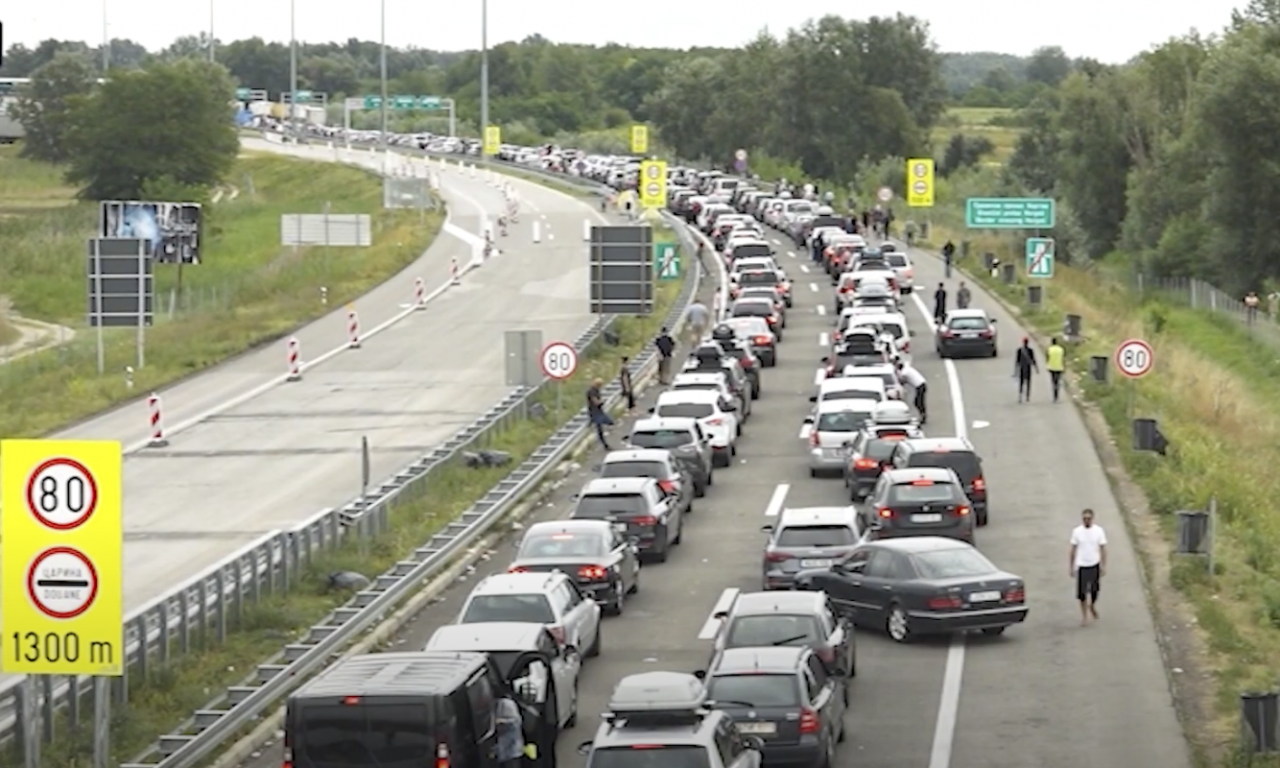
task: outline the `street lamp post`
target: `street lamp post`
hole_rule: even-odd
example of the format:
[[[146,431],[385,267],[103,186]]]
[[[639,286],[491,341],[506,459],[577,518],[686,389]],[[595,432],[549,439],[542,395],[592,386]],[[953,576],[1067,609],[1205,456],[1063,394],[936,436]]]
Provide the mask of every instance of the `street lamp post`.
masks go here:
[[[480,104],[481,140],[484,140],[485,132],[489,124],[489,72],[487,32],[488,12],[488,0],[481,0],[482,10],[482,44],[480,86]]]
[[[297,112],[296,108],[298,87],[296,22],[296,0],[290,0],[290,23],[291,35],[290,58],[290,86],[291,90],[289,102],[290,127],[296,143],[299,137],[297,122]]]
[[[215,0],[210,0],[209,9],[209,29],[208,54],[210,63],[214,63],[216,59],[214,36],[214,16]]]
[[[108,25],[108,0],[103,0],[102,7],[102,67],[104,75],[109,68],[110,60],[110,49]]]
[[[380,109],[380,143],[383,154],[383,163],[386,163],[388,121],[388,77],[386,35],[386,0],[381,0],[381,40],[380,63],[380,86],[381,90]]]

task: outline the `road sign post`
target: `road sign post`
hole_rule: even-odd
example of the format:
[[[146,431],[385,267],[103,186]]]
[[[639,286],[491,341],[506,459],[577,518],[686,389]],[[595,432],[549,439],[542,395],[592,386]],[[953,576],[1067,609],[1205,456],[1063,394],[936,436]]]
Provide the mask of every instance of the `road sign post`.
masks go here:
[[[541,369],[546,376],[556,381],[556,411],[559,418],[562,406],[563,382],[574,374],[578,364],[578,351],[570,344],[558,341],[547,344],[541,351],[539,356]]]
[[[935,165],[933,158],[915,158],[906,161],[907,169],[907,203],[909,207],[934,207]]]
[[[649,209],[659,209],[667,206],[667,165],[665,161],[650,160],[641,164],[639,191],[639,201],[642,208]]]
[[[1056,260],[1055,241],[1050,238],[1027,238],[1025,246],[1025,257],[1026,273],[1028,277],[1048,279],[1054,277]]]
[[[659,242],[654,244],[654,263],[657,274],[658,280],[679,280],[682,274],[682,261],[677,244],[670,242]]]
[[[630,130],[630,149],[632,154],[639,155],[644,155],[649,153],[649,135],[648,126],[644,124],[633,124]]]

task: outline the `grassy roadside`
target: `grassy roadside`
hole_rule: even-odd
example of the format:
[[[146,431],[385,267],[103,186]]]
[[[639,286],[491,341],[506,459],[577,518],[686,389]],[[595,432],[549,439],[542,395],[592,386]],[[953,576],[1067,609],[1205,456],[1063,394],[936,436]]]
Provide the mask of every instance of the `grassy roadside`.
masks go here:
[[[21,335],[19,330],[10,323],[4,317],[0,317],[0,346],[5,346],[13,343],[17,341]]]
[[[207,703],[217,691],[240,682],[258,665],[349,597],[327,589],[328,574],[347,569],[372,577],[385,571],[476,501],[523,460],[584,405],[585,390],[596,375],[607,380],[617,376],[621,357],[637,355],[653,338],[680,293],[681,281],[667,281],[658,283],[657,310],[649,318],[623,318],[613,327],[621,339],[617,347],[598,342],[583,356],[575,376],[561,384],[560,409],[554,387],[540,399],[546,413],[538,418],[519,421],[490,441],[488,447],[513,453],[511,467],[475,470],[456,463],[436,473],[432,482],[415,498],[407,499],[392,511],[389,531],[360,548],[355,542],[317,558],[288,595],[271,596],[244,612],[243,618],[231,626],[226,643],[215,644],[216,636],[201,637],[188,656],[174,658],[167,666],[153,661],[149,681],[131,680],[130,702],[113,710],[112,761],[132,758],[157,737]],[[90,733],[69,733],[62,723],[55,744],[44,748],[44,766],[89,766],[93,748]]]
[[[135,365],[134,332],[125,328],[106,333],[106,376],[97,376],[95,333],[82,333],[70,343],[0,367],[0,436],[39,436],[218,363],[245,350],[274,339],[369,290],[416,259],[439,231],[443,214],[382,210],[382,182],[371,173],[345,166],[264,155],[242,157],[228,179],[228,191],[219,203],[205,203],[205,240],[201,264],[183,267],[158,265],[156,271],[157,324],[146,333],[146,367],[135,372],[135,389],[125,388],[124,367]],[[85,240],[95,234],[97,204],[72,201],[73,190],[62,188],[57,168],[18,159],[10,148],[0,149],[0,290],[24,316],[79,328],[84,326],[85,282]],[[374,217],[374,246],[366,249],[284,249],[278,244],[281,213],[321,212],[327,203],[332,213],[367,213]],[[328,306],[320,302],[320,286],[327,288]]]
[[[1167,549],[1176,539],[1176,510],[1207,508],[1211,496],[1218,500],[1219,528],[1214,575],[1209,575],[1202,559],[1164,554],[1166,562],[1148,563],[1148,573],[1167,571],[1169,584],[1186,600],[1195,616],[1195,645],[1204,652],[1207,679],[1190,690],[1208,721],[1187,729],[1207,765],[1280,765],[1280,761],[1236,762],[1240,692],[1275,690],[1280,664],[1280,519],[1274,510],[1280,479],[1274,468],[1280,460],[1280,363],[1273,351],[1258,344],[1234,319],[1164,303],[1158,297],[1134,295],[1121,281],[1108,279],[1104,266],[1085,271],[1059,265],[1054,279],[1043,282],[1045,302],[1038,312],[1027,305],[1021,241],[1009,236],[971,234],[939,227],[933,241],[971,239],[973,252],[966,267],[970,276],[1021,310],[1024,322],[1045,335],[1059,334],[1065,313],[1082,315],[1086,340],[1069,350],[1070,362],[1083,399],[1095,405],[1106,420],[1128,475],[1142,489]],[[1134,337],[1146,339],[1156,351],[1154,372],[1129,386],[1112,370],[1110,385],[1092,382],[1086,369],[1092,355],[1111,356],[1118,341]],[[1132,416],[1155,418],[1174,447],[1166,458],[1132,451],[1129,400],[1131,388],[1134,400]],[[1005,262],[1018,264],[1018,282],[1008,286],[981,272],[982,252],[993,251]]]

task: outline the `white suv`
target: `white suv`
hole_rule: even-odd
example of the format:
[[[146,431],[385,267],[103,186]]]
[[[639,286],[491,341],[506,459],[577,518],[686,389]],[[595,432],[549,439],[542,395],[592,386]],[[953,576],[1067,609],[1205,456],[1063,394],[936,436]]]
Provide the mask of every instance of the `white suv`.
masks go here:
[[[459,613],[457,624],[503,622],[545,624],[562,647],[573,647],[589,657],[599,656],[601,645],[601,608],[592,598],[585,597],[569,577],[561,572],[546,573],[509,573],[489,576],[475,586]]]
[[[713,451],[713,464],[718,467],[729,467],[736,452],[736,439],[741,433],[740,419],[735,406],[718,392],[701,390],[669,390],[661,394],[652,410],[653,414],[661,418],[695,418],[708,437]]]

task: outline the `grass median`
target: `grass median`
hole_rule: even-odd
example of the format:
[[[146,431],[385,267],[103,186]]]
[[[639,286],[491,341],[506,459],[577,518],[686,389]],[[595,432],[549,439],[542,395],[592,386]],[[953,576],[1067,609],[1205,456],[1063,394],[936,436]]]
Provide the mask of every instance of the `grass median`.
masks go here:
[[[155,266],[156,325],[146,331],[146,367],[134,372],[134,389],[126,387],[125,367],[135,365],[135,330],[111,329],[106,332],[106,375],[97,374],[96,333],[81,332],[69,343],[0,366],[0,436],[34,438],[209,367],[246,350],[278,338],[364,293],[414,261],[432,241],[444,220],[441,212],[383,211],[381,181],[371,173],[347,166],[251,153],[239,159],[218,202],[205,204],[204,245],[201,264]],[[12,148],[0,148],[0,292],[22,316],[81,329],[85,326],[86,282],[86,240],[96,234],[97,203],[76,202],[73,190],[62,186],[58,168],[19,159]],[[367,248],[285,248],[279,245],[281,213],[321,213],[327,205],[332,213],[363,213],[374,217],[374,246]],[[321,286],[327,290],[327,304],[321,302]]]
[[[372,579],[403,559],[490,490],[585,405],[585,391],[595,376],[608,380],[618,377],[622,357],[637,355],[652,341],[679,295],[683,281],[664,281],[657,283],[656,311],[647,318],[622,318],[614,325],[619,344],[610,346],[600,339],[582,356],[575,375],[557,386],[548,387],[539,400],[544,412],[541,416],[520,420],[489,440],[485,447],[512,453],[513,463],[505,468],[471,469],[457,461],[436,472],[423,491],[392,509],[389,531],[361,545],[354,541],[317,557],[288,594],[269,596],[245,610],[243,618],[231,625],[226,641],[218,644],[213,632],[196,635],[191,652],[164,665],[153,661],[146,681],[132,678],[128,705],[117,705],[112,712],[112,764],[133,757],[227,687],[241,682],[266,660],[350,597],[349,593],[335,593],[328,588],[329,575],[338,571],[356,571]],[[54,744],[44,748],[44,768],[91,766],[92,742],[88,729],[69,733],[62,721]],[[16,756],[10,755],[3,763],[8,766]]]
[[[1198,722],[1186,730],[1204,765],[1280,765],[1280,760],[1256,758],[1250,764],[1237,754],[1240,692],[1275,690],[1280,666],[1280,516],[1274,508],[1280,485],[1280,363],[1273,350],[1253,338],[1236,319],[1163,302],[1158,296],[1139,296],[1109,274],[1104,262],[1086,271],[1058,264],[1054,278],[1034,282],[1044,288],[1041,308],[1028,306],[1020,240],[1007,236],[976,236],[964,271],[984,286],[1021,310],[1023,322],[1046,336],[1060,334],[1065,313],[1081,315],[1085,340],[1069,348],[1070,367],[1083,399],[1097,406],[1109,428],[1128,476],[1143,490],[1165,547],[1144,553],[1144,566],[1155,590],[1172,585],[1195,612],[1195,627],[1187,628],[1204,658],[1205,680],[1185,681],[1178,686],[1195,698],[1207,722]],[[1207,510],[1211,498],[1216,498],[1219,512],[1214,574],[1209,574],[1204,558],[1168,553],[1178,534],[1177,510]],[[1094,382],[1087,370],[1091,356],[1111,357],[1118,342],[1141,337],[1153,345],[1156,363],[1152,373],[1138,381],[1125,381],[1112,369],[1109,383]],[[1173,447],[1165,457],[1132,450],[1131,417],[1154,417]],[[1018,280],[1011,286],[981,271],[980,253],[994,251],[1003,262],[1017,264]],[[963,232],[942,229],[932,239],[958,241]],[[1143,522],[1128,509],[1131,529]]]

